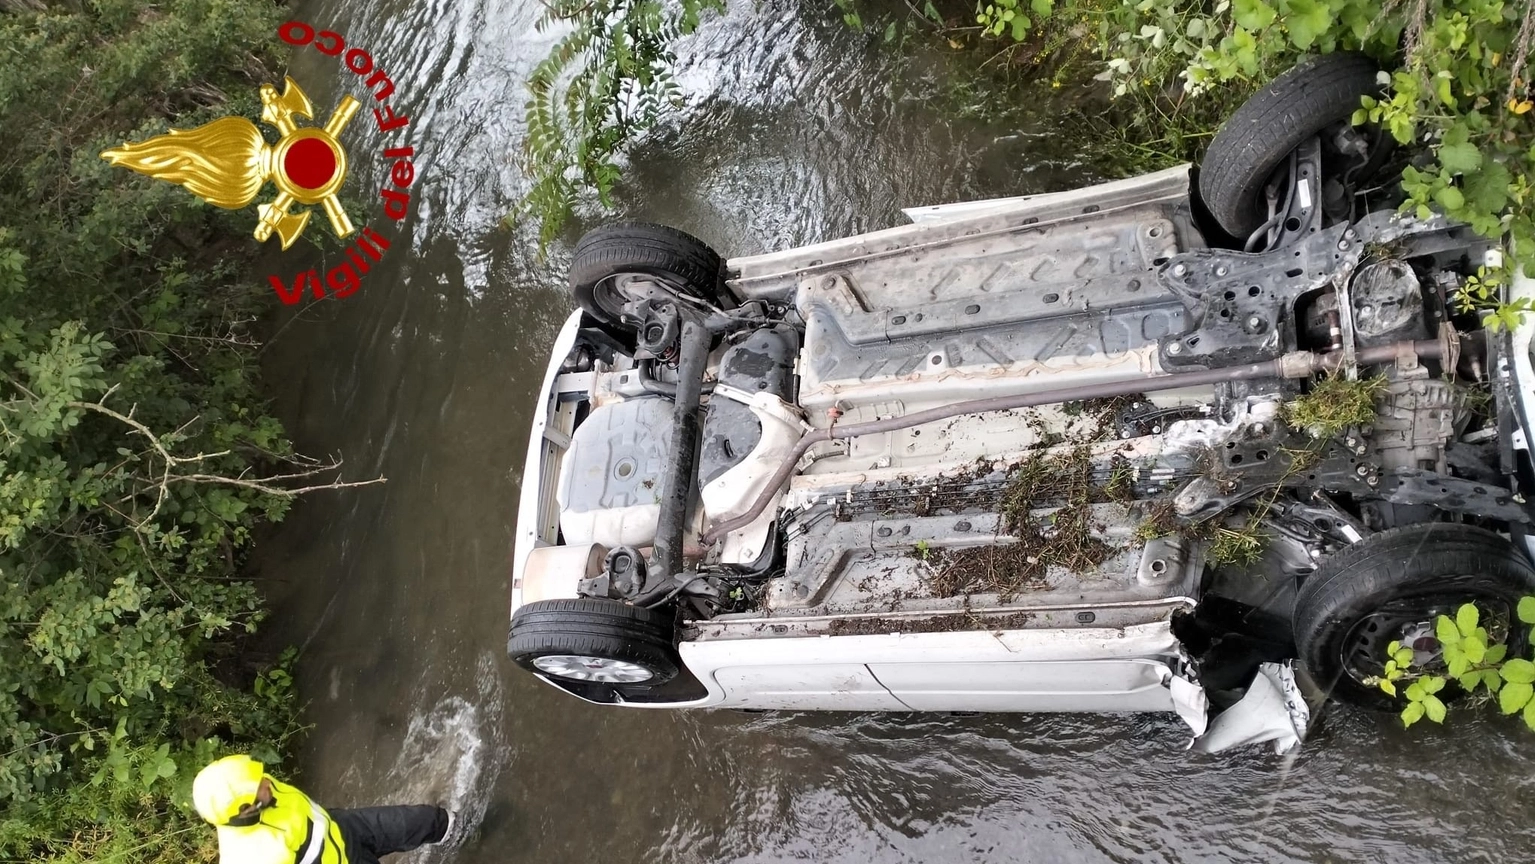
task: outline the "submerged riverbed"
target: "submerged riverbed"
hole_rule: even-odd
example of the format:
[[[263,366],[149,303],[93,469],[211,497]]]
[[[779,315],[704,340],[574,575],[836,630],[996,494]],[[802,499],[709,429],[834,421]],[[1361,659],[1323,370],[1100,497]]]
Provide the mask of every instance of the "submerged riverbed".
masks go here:
[[[1296,756],[1282,760],[1263,750],[1213,757],[1184,753],[1185,729],[1175,717],[738,714],[610,710],[578,702],[514,669],[504,657],[511,538],[528,415],[549,342],[572,305],[562,290],[564,247],[539,261],[532,228],[497,229],[526,186],[513,162],[522,132],[523,79],[553,41],[535,30],[536,0],[322,0],[298,3],[297,16],[367,48],[398,85],[395,107],[411,117],[407,136],[358,123],[355,153],[408,144],[416,151],[412,211],[391,236],[398,243],[353,296],[284,317],[264,362],[280,414],[303,451],[343,453],[352,479],[387,474],[388,484],[302,500],[262,553],[262,575],[281,599],[267,633],[277,643],[302,646],[300,688],[312,725],[299,768],[316,797],[333,806],[436,800],[465,811],[480,830],[458,853],[417,852],[413,861],[501,862],[950,861],[1168,862],[1505,861],[1529,847],[1534,737],[1496,719],[1459,718],[1452,729],[1401,729],[1372,717],[1333,711]],[[1091,143],[1070,139],[1045,111],[1018,127],[948,119],[948,84],[939,66],[882,46],[876,34],[852,33],[820,5],[770,0],[735,4],[682,47],[679,79],[692,98],[687,110],[636,149],[618,217],[670,223],[704,238],[726,255],[746,255],[899,224],[901,206],[1050,191],[1095,181]],[[291,70],[323,113],[356,78],[314,52],[298,52]],[[353,181],[371,206],[383,178],[378,160],[356,158]]]

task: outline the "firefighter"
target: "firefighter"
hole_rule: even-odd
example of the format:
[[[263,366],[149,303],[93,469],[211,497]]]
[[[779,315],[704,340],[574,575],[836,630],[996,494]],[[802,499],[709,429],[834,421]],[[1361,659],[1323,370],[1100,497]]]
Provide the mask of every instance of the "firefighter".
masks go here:
[[[244,754],[222,758],[206,766],[195,778],[192,793],[195,809],[204,820],[216,826],[221,864],[378,864],[379,856],[413,850],[424,844],[452,845],[455,814],[430,804],[325,810],[297,789],[267,776],[263,764]]]

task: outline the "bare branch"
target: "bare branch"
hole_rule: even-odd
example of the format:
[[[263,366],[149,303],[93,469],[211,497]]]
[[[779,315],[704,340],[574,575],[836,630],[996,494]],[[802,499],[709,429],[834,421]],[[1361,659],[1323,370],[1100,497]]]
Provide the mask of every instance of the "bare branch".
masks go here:
[[[338,457],[325,464],[309,457],[279,457],[303,470],[281,473],[255,479],[246,479],[243,471],[239,477],[200,473],[177,474],[175,468],[230,454],[229,450],[183,457],[171,453],[160,436],[155,435],[146,425],[132,417],[133,409],[126,414],[107,407],[103,403],[116,388],[115,384],[96,402],[73,401],[66,404],[70,407],[91,411],[116,419],[147,439],[165,464],[157,479],[140,478],[157,487],[155,504],[148,515],[136,521],[129,519],[136,532],[142,531],[157,515],[163,504],[172,483],[184,482],[232,486],[250,489],[276,497],[291,499],[308,492],[366,486],[386,482],[383,476],[363,481],[334,482],[287,489],[275,483],[313,476],[342,468],[342,462]],[[194,418],[170,434],[177,436],[198,418]]]
[[[386,482],[386,478],[382,476],[373,479],[362,481],[335,482],[327,484],[290,489],[268,485],[262,482],[225,477],[216,475],[192,474],[171,476],[170,482],[190,482],[231,485],[253,489],[276,497],[292,498],[305,493],[324,490],[348,488],[372,485]]]

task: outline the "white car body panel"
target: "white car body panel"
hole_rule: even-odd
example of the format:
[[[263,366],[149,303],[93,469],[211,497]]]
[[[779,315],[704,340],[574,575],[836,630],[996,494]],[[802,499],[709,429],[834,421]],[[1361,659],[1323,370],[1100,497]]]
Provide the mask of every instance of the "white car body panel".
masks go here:
[[[753,709],[1038,712],[1121,712],[1177,710],[1169,686],[1173,673],[1163,660],[1179,657],[1181,650],[1167,622],[1119,628],[1014,630],[684,641],[678,646],[683,662],[709,692],[709,698],[688,705]]]
[[[533,417],[520,493],[513,557],[511,608],[512,615],[523,604],[522,579],[528,557],[537,546],[552,545],[553,528],[557,521],[557,508],[554,503],[555,486],[558,476],[558,460],[569,444],[570,430],[557,425],[550,428],[551,414],[557,413],[555,386],[563,359],[574,345],[582,316],[578,309],[568,317],[553,345]]]

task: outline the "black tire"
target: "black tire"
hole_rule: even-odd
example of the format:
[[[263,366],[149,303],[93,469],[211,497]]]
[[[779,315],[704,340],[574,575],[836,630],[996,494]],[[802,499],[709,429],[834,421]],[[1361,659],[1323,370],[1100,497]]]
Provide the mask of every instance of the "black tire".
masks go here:
[[[721,309],[735,306],[726,288],[723,259],[704,242],[682,231],[665,226],[641,223],[629,223],[603,227],[586,233],[576,245],[569,273],[570,291],[579,305],[592,317],[610,327],[620,327],[620,313],[626,299],[613,288],[614,279],[626,275],[646,276],[659,281],[677,295],[693,298]]]
[[[1436,614],[1452,614],[1462,603],[1475,601],[1484,611],[1505,614],[1512,623],[1519,598],[1535,593],[1535,567],[1503,537],[1485,529],[1453,523],[1434,523],[1397,527],[1371,536],[1330,556],[1302,585],[1297,595],[1293,622],[1294,638],[1300,659],[1318,687],[1339,701],[1379,710],[1401,709],[1399,701],[1359,680],[1367,674],[1378,674],[1385,661],[1385,645],[1401,635],[1394,619],[1433,621]]]
[[[513,616],[508,641],[508,654],[515,663],[537,674],[583,683],[656,686],[676,676],[680,663],[672,642],[673,616],[608,599],[582,598],[547,600],[524,604]],[[566,674],[542,664],[554,663],[571,669],[570,662],[548,660],[557,657],[610,661],[609,667],[593,668],[586,676]],[[631,666],[651,673],[646,679],[634,680]],[[623,671],[622,680],[608,680]],[[605,668],[608,678],[601,677]]]
[[[1210,143],[1199,169],[1199,191],[1208,210],[1223,230],[1237,240],[1245,239],[1262,224],[1264,216],[1263,190],[1270,176],[1297,146],[1336,122],[1350,118],[1364,95],[1379,95],[1378,66],[1366,56],[1354,52],[1309,56],[1254,95],[1227,119]]]

